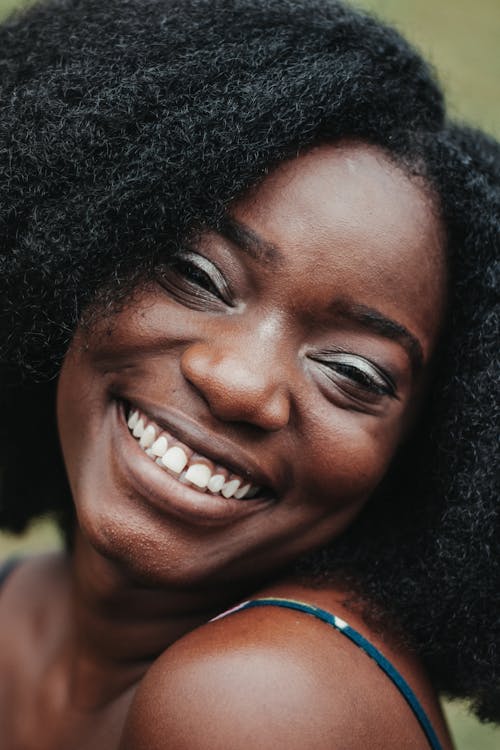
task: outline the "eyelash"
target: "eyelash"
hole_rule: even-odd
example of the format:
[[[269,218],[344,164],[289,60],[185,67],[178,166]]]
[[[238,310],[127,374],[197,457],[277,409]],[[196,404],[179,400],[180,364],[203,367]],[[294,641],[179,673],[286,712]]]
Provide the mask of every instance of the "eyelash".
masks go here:
[[[195,307],[210,302],[220,302],[229,306],[233,306],[231,293],[224,277],[213,264],[202,256],[187,251],[169,263],[167,267],[160,268],[157,275],[158,281],[183,303],[188,304],[195,304]],[[207,271],[201,266],[207,265]],[[194,261],[190,256],[198,260]]]
[[[343,371],[346,375],[363,387],[365,387],[369,390],[380,395],[394,395],[394,389],[388,384],[381,384],[361,370],[355,367],[347,365],[337,365],[337,370]]]
[[[178,258],[172,266],[172,269],[188,281],[193,284],[202,288],[214,296],[221,297],[220,291],[207,273],[194,263],[184,258]]]
[[[397,398],[397,389],[391,377],[372,363],[365,359],[345,352],[338,352],[338,358],[362,360],[368,367],[374,371],[375,375],[371,375],[363,369],[349,362],[335,361],[326,361],[318,358],[317,361],[330,371],[328,377],[332,378],[333,372],[344,378],[348,378],[354,385],[355,388],[366,391],[377,396],[386,396],[392,398]]]

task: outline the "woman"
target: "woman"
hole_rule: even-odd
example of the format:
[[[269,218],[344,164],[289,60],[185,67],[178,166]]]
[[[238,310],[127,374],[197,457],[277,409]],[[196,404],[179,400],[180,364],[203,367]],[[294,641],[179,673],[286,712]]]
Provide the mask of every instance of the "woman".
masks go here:
[[[4,581],[0,602],[2,739],[10,748],[334,748],[452,748],[434,690],[472,698],[481,717],[499,720],[497,504],[494,494],[492,372],[499,171],[497,145],[484,136],[446,123],[441,93],[424,62],[395,32],[337,2],[140,0],[62,0],[34,8],[1,27],[2,58],[2,307],[3,477],[1,523],[18,531],[37,513],[57,511],[66,534],[66,553],[20,562]]]

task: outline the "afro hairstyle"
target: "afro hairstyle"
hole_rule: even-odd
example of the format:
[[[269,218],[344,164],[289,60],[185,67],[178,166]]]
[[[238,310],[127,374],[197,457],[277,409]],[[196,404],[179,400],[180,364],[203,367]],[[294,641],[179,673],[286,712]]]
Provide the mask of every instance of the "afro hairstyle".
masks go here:
[[[417,427],[363,513],[341,538],[297,561],[297,572],[317,581],[340,576],[392,622],[396,620],[429,669],[437,687],[451,695],[471,698],[481,718],[500,721],[499,506],[494,460],[498,436],[498,344],[498,250],[500,187],[499,146],[492,138],[447,122],[442,93],[429,66],[399,34],[375,19],[335,0],[105,0],[52,0],[12,16],[0,26],[0,396],[3,417],[0,432],[0,526],[21,532],[33,517],[51,511],[71,523],[71,501],[58,444],[55,416],[56,377],[74,330],[89,309],[102,316],[125,301],[135,285],[149,278],[159,263],[168,263],[192,229],[218,226],[229,206],[277,165],[317,143],[353,139],[380,146],[411,177],[425,177],[446,231],[450,274],[449,313],[426,406]],[[39,448],[26,457],[31,434]]]

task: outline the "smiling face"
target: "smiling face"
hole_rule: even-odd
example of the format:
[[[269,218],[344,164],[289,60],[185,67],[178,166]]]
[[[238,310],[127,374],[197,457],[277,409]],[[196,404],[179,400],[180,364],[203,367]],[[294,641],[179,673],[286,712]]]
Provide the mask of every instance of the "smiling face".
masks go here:
[[[59,381],[58,414],[62,446],[82,533],[98,551],[158,583],[192,585],[234,581],[271,571],[335,537],[355,518],[383,477],[418,407],[442,319],[445,282],[442,231],[429,197],[376,149],[362,144],[320,146],[281,166],[231,210],[221,230],[206,232],[190,245],[173,268],[158,271],[157,282],[139,290],[122,311],[96,325],[91,333],[79,330],[65,360]]]

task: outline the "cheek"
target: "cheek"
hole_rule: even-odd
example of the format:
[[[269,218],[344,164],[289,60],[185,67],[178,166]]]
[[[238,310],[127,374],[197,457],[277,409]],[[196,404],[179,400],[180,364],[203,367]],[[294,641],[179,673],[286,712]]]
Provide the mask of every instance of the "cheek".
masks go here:
[[[336,409],[335,424],[321,425],[316,423],[310,431],[306,444],[310,446],[308,457],[308,479],[313,495],[323,502],[335,503],[339,508],[349,503],[368,499],[385,475],[399,443],[400,435],[400,420],[370,416],[344,410]]]
[[[80,356],[78,347],[74,346],[68,353],[61,370],[57,391],[57,418],[60,441],[70,484],[73,490],[79,475],[97,450],[104,436],[102,430],[103,416],[105,405],[103,389],[97,387],[100,379],[88,365],[84,357]]]

